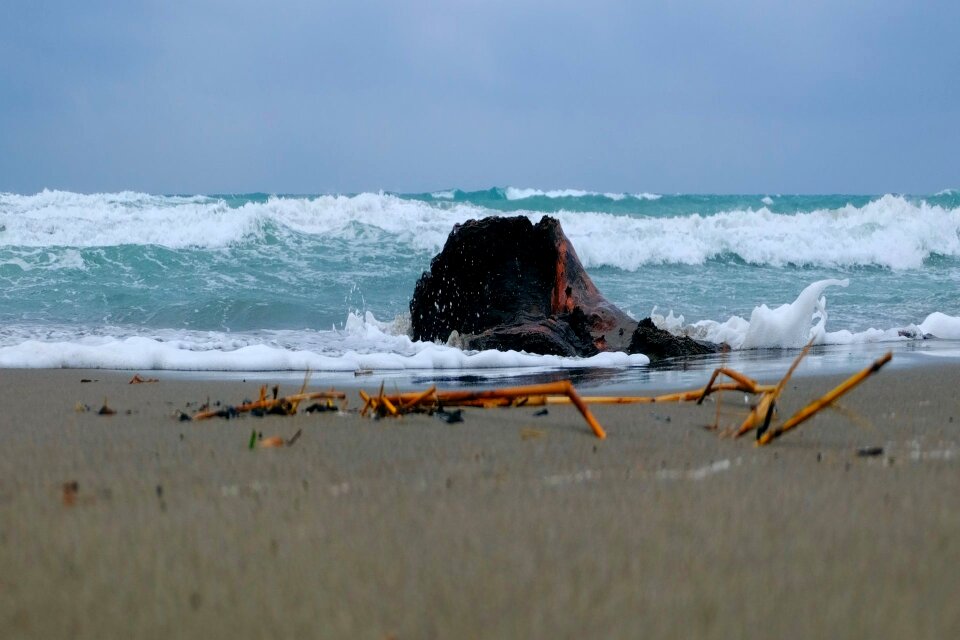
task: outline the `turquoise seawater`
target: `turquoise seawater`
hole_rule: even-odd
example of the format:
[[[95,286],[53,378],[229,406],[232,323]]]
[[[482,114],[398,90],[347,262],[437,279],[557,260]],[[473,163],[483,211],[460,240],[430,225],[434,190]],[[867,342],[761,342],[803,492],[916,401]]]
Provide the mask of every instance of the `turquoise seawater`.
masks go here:
[[[402,361],[420,351],[406,339],[404,318],[415,283],[457,222],[490,215],[556,216],[597,285],[610,300],[638,317],[673,312],[688,326],[702,320],[723,323],[734,315],[749,319],[754,307],[790,304],[807,285],[828,278],[849,279],[849,287],[826,289],[827,331],[893,330],[920,324],[933,312],[960,317],[960,191],[923,195],[719,195],[609,194],[578,191],[495,188],[469,192],[453,189],[416,194],[274,195],[262,194],[156,195],[134,193],[90,194],[50,191],[27,195],[0,193],[0,366],[115,366],[205,369],[240,368],[259,369],[292,368],[303,360],[289,354],[324,356],[315,365],[346,369],[356,365],[352,354],[382,355],[400,368],[455,366],[459,360]],[[247,347],[246,365],[220,356]]]

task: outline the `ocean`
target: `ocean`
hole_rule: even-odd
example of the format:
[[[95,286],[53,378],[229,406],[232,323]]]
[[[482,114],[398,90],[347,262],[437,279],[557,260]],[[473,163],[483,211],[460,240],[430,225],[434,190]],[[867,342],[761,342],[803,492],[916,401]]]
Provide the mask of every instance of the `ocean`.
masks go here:
[[[0,193],[0,367],[61,367],[210,372],[400,372],[423,379],[463,380],[556,371],[607,372],[610,380],[650,380],[660,369],[649,367],[644,358],[611,353],[583,360],[500,352],[469,353],[441,344],[413,342],[409,337],[408,305],[415,283],[458,222],[493,215],[556,216],[603,295],[638,319],[647,316],[674,332],[729,343],[742,360],[782,363],[811,335],[836,362],[873,345],[956,357],[960,349],[960,190],[924,195],[680,195],[641,193],[598,193],[572,189],[551,191],[505,187],[479,191],[445,190],[416,194],[276,195],[262,194],[154,195],[130,192],[86,194],[50,190],[31,195]]]

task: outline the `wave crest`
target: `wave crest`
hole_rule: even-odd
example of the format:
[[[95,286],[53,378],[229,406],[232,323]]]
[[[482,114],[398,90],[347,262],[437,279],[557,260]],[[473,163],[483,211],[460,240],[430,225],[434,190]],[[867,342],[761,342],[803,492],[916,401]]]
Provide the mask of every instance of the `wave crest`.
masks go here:
[[[170,248],[194,247],[216,249],[240,243],[268,243],[271,233],[299,233],[321,243],[330,239],[356,243],[380,242],[381,248],[402,254],[439,252],[454,224],[491,215],[524,215],[536,222],[543,213],[529,209],[507,214],[468,202],[441,200],[431,202],[383,193],[302,197],[273,196],[237,202],[207,196],[173,197],[131,193],[87,195],[46,191],[31,197],[0,193],[0,251],[5,247],[84,247],[130,245],[157,245]],[[551,214],[559,219],[585,265],[635,271],[646,265],[673,264],[696,265],[731,256],[755,265],[844,267],[870,265],[896,269],[916,269],[933,255],[960,257],[960,208],[907,200],[901,196],[885,195],[859,207],[853,205],[795,213],[776,213],[765,207],[702,215],[694,210],[684,215],[564,211]]]

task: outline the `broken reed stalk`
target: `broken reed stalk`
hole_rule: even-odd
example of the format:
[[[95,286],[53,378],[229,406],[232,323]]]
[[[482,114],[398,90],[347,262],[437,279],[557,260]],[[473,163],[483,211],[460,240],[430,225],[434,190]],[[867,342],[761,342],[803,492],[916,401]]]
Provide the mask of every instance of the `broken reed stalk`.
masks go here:
[[[400,405],[401,409],[408,409],[416,406],[420,404],[436,393],[437,390],[435,384],[425,391],[415,395],[407,400],[401,397],[397,397],[396,402]]]
[[[371,407],[373,400],[365,391],[361,389],[358,393],[363,401],[364,399],[364,405],[360,411],[360,415],[364,418]]]
[[[683,402],[689,402],[697,400],[704,394],[704,389],[691,390],[693,391],[680,392],[655,396],[583,396],[582,400],[587,404],[645,404]],[[754,384],[750,389],[739,383],[721,383],[714,385],[707,393],[713,393],[719,391],[743,391],[747,393],[761,393],[773,389],[773,385],[760,385]],[[547,404],[568,404],[568,400],[562,397],[550,397],[545,399]]]
[[[866,368],[852,376],[830,391],[800,410],[780,426],[765,432],[756,442],[757,446],[763,446],[809,419],[822,409],[830,405],[875,372],[892,359],[892,352],[888,352]]]
[[[712,425],[712,430],[719,430],[720,426],[721,404],[721,397],[719,393],[714,401],[715,409],[714,421]],[[727,359],[729,351],[725,349],[721,352],[720,365],[720,369],[727,368]],[[698,405],[702,403],[704,396],[698,399]],[[754,382],[752,378],[750,382]]]
[[[739,390],[751,393],[760,393],[761,385],[751,378],[735,370],[724,367],[715,369],[707,384],[697,395],[697,404],[701,404],[707,395],[716,391],[731,390],[730,383],[718,384],[714,384],[716,379],[721,373],[736,381],[732,390]]]
[[[443,405],[453,405],[477,401],[528,398],[532,396],[565,396],[579,411],[598,438],[602,439],[606,438],[606,433],[589,410],[588,406],[576,392],[571,382],[568,380],[560,382],[481,391],[459,391],[437,392],[436,396],[439,403]]]
[[[261,400],[245,403],[232,408],[237,412],[246,412],[259,409],[268,410],[287,405],[291,408],[291,412],[295,411],[301,401],[315,399],[346,399],[346,393],[335,391],[324,391],[305,393],[301,393],[270,399],[265,398],[265,388],[261,390]],[[192,420],[201,420],[219,416],[223,409],[202,411],[192,416]]]
[[[738,438],[755,428],[767,429],[773,417],[780,395],[796,369],[809,352],[815,339],[811,338],[794,360],[786,373],[772,390],[764,393],[760,401],[751,411],[733,437]]]
[[[398,410],[394,404],[385,396],[381,395],[378,399],[383,405],[391,415],[395,416],[399,414]]]

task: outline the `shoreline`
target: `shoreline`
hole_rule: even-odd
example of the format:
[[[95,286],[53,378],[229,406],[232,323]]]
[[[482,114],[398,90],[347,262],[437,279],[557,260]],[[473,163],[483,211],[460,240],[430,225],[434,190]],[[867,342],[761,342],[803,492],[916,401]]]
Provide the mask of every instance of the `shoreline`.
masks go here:
[[[730,367],[758,380],[775,380],[782,376],[800,349],[757,349],[672,359],[640,366],[593,367],[520,367],[401,369],[372,369],[359,376],[353,371],[334,371],[314,370],[310,372],[311,383],[352,389],[378,386],[381,382],[394,387],[424,387],[435,383],[440,388],[464,388],[532,384],[570,378],[578,388],[590,389],[594,395],[627,395],[692,389],[704,386],[714,369],[721,366]],[[893,361],[885,368],[898,370],[960,366],[960,340],[927,339],[919,341],[883,342],[848,345],[816,345],[793,374],[798,378],[851,375],[888,351],[894,352]],[[244,382],[302,384],[306,371],[299,369],[271,370],[238,370],[119,368],[50,368],[0,367],[0,372],[63,371],[79,372],[87,377],[102,372],[119,376],[139,374],[200,383],[215,382]]]
[[[259,381],[182,379],[162,372],[139,371],[159,383],[127,385],[134,371],[78,370],[0,370],[5,405],[0,419],[0,580],[0,637],[361,637],[738,636],[953,637],[960,629],[960,576],[960,399],[955,392],[960,364],[883,369],[842,399],[844,412],[827,411],[764,449],[706,431],[717,405],[670,404],[592,407],[609,438],[596,440],[573,407],[549,406],[549,415],[536,417],[534,408],[464,410],[464,423],[449,425],[425,415],[375,421],[337,413],[179,423],[175,415],[208,400],[232,404],[256,395]],[[847,376],[832,374],[794,377],[783,395],[781,420]],[[303,430],[294,447],[248,451],[251,430],[286,438]],[[742,415],[742,394],[727,393],[722,402],[724,425]],[[380,383],[366,378],[347,390],[356,408],[356,387],[375,389]],[[282,394],[299,390],[301,379],[278,380]],[[72,503],[65,504],[64,483],[78,483]],[[96,415],[105,397],[117,415]],[[883,451],[865,457],[857,452],[873,447]],[[313,379],[311,390],[330,386]],[[77,402],[95,410],[77,413]]]

